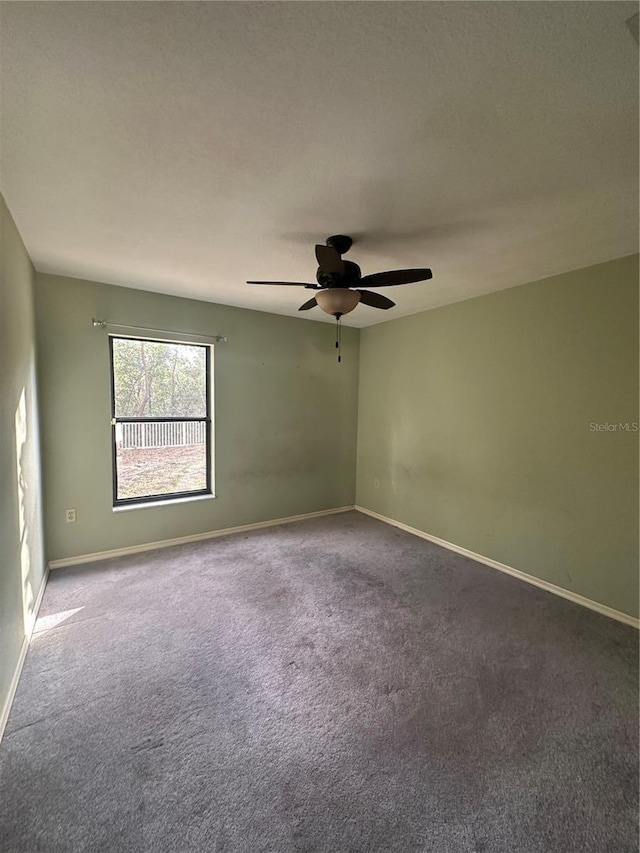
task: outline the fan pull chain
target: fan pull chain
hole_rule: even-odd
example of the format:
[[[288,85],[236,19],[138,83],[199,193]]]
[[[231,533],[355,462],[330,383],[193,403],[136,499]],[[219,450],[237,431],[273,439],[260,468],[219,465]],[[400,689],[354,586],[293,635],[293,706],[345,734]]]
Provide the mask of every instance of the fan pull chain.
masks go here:
[[[336,347],[338,351],[338,357],[337,359],[338,363],[341,363],[341,314],[336,314],[337,329],[336,332]]]

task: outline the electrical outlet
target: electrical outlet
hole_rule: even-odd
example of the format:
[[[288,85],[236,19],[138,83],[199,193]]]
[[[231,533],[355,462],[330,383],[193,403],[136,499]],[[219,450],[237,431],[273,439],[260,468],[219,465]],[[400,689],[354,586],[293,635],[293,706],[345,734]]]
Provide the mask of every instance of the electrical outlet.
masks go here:
[[[380,484],[380,482],[378,478],[374,478],[374,486],[376,489],[379,488]]]
[[[66,522],[71,523],[76,522],[76,512],[75,508],[70,508],[65,510],[65,514]]]

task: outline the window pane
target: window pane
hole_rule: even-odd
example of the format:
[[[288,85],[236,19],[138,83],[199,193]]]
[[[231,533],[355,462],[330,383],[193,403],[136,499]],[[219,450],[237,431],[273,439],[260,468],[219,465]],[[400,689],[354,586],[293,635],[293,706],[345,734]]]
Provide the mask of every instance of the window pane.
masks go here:
[[[115,417],[206,417],[206,347],[197,345],[177,344],[135,339],[113,338],[113,357]]]
[[[120,423],[116,425],[116,456],[118,487],[117,500],[123,500],[141,497],[205,490],[207,486],[207,476],[206,441],[208,425],[203,422],[154,422],[150,423]]]

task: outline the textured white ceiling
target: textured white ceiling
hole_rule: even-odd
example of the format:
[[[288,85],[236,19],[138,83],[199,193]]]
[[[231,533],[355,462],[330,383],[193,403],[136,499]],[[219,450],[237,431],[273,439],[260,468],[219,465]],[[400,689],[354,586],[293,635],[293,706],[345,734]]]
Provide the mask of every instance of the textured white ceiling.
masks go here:
[[[309,295],[302,289],[249,287],[246,278],[315,280],[314,244],[337,232],[357,239],[348,257],[361,265],[364,274],[397,267],[431,266],[432,282],[382,290],[399,304],[389,313],[360,305],[345,321],[363,326],[632,253],[638,240],[638,50],[625,23],[638,4],[622,2],[101,3],[1,3],[0,185],[37,269],[290,315]],[[304,318],[331,319],[316,309]]]

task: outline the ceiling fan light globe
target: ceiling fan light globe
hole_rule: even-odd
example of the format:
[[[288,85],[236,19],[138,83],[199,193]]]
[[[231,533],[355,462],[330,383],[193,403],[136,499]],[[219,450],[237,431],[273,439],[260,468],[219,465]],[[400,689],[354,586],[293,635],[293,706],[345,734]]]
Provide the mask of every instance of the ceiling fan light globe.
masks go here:
[[[318,305],[324,312],[333,316],[346,314],[352,311],[358,304],[360,300],[360,294],[356,291],[351,290],[344,288],[330,288],[318,292],[315,297]]]

